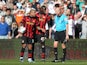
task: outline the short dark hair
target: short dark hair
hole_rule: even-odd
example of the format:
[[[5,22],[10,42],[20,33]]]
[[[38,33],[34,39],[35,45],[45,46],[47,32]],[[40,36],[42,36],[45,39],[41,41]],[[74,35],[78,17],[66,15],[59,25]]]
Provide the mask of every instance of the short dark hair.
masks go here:
[[[60,7],[60,4],[56,3],[58,4],[55,4],[55,7]]]
[[[10,11],[11,13],[11,9],[9,8],[7,8],[6,11]]]
[[[46,6],[41,6],[41,9],[46,10]]]

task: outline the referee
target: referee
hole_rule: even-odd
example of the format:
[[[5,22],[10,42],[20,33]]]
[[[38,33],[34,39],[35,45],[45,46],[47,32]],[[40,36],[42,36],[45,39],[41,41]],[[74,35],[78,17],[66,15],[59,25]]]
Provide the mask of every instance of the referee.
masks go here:
[[[65,39],[66,40],[70,39],[69,38],[68,33],[68,25],[67,16],[64,14],[63,7],[58,4],[55,4],[55,11],[56,15],[54,19],[54,25],[52,29],[55,28],[54,39],[54,46],[53,44],[54,49],[54,53],[55,57],[53,61],[51,62],[57,62],[58,60],[58,50],[57,50],[59,42],[60,42],[63,50],[63,58],[61,60],[63,63],[65,61],[66,51]]]

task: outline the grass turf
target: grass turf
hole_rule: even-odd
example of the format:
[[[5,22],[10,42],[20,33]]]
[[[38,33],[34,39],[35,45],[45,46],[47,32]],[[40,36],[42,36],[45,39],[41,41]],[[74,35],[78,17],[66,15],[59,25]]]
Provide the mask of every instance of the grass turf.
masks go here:
[[[49,60],[48,60],[44,62],[43,62],[39,60],[35,61],[35,63],[28,63],[26,59],[23,63],[22,61],[22,63],[17,60],[0,60],[0,65],[87,65],[87,60],[68,60],[64,63],[58,62],[54,63]]]

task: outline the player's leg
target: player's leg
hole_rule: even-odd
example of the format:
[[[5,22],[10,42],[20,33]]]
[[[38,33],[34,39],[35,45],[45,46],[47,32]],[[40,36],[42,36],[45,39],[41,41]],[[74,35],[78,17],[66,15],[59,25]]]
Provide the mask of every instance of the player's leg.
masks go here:
[[[37,37],[37,35],[35,33],[34,39],[34,43],[32,45],[32,60],[35,61],[34,54],[35,43],[37,43],[38,42]]]
[[[26,37],[22,37],[22,46],[20,54],[20,61],[23,62],[23,58],[26,46],[26,39],[27,41]]]
[[[37,34],[36,37],[36,42],[40,43],[41,45],[42,50],[41,57],[42,60],[45,60],[45,41],[43,40],[45,40],[44,36],[43,38],[41,34]],[[41,37],[42,37],[42,38],[41,39]]]
[[[32,60],[34,61],[35,60],[34,57],[34,47],[35,43],[33,43],[32,46]]]
[[[33,62],[32,57],[32,39],[28,38],[28,46],[27,44],[28,50],[28,62]]]
[[[41,43],[40,41],[42,50],[41,56],[42,60],[45,60],[45,37],[43,36],[41,36],[40,40],[41,38]]]

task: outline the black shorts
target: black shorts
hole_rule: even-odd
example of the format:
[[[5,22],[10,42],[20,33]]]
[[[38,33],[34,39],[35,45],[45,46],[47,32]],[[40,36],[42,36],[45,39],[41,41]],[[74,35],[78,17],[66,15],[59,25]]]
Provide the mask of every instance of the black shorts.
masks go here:
[[[40,34],[36,34],[35,37],[35,42],[38,43],[36,42],[41,43],[45,42],[45,35]],[[42,38],[43,38],[43,39],[42,40]]]
[[[65,40],[66,35],[66,31],[59,31],[61,32],[56,31],[54,34],[54,38],[56,42],[57,41],[63,43]]]
[[[34,43],[34,39],[24,36],[22,38],[22,44],[30,44]]]

